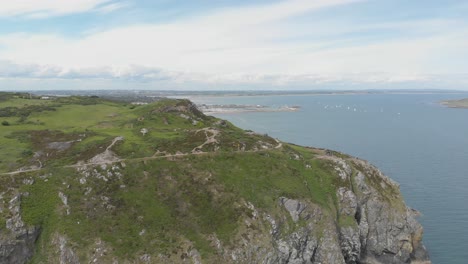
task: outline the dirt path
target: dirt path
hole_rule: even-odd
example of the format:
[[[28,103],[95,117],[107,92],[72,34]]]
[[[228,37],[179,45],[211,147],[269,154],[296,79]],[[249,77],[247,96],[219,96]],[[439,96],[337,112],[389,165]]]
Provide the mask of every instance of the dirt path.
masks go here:
[[[114,162],[119,160],[119,159],[111,149],[118,141],[122,141],[124,138],[121,136],[115,138],[114,139],[110,145],[108,146],[104,152],[97,155],[88,161],[88,163],[97,163]]]
[[[205,145],[209,144],[213,144],[218,143],[218,139],[217,141],[216,136],[220,133],[219,130],[214,129],[210,128],[205,128],[198,130],[194,133],[196,134],[203,131],[204,132],[206,137],[206,141],[202,144],[194,148],[191,152],[195,154],[201,151]]]
[[[176,157],[181,157],[193,155],[201,155],[216,154],[216,152],[207,152],[193,151],[196,149],[207,144],[218,142],[215,138],[219,133],[219,131],[212,129],[201,129],[207,132],[211,132],[210,137],[206,132],[207,140],[203,144],[197,147],[190,153],[167,154],[160,156],[151,156],[138,158],[126,159],[120,159],[115,156],[111,150],[111,149],[118,141],[123,140],[123,137],[116,137],[103,153],[99,154],[91,159],[87,163],[70,165],[62,166],[65,168],[80,168],[90,166],[106,165],[120,162],[131,161],[143,161],[160,159]],[[11,172],[4,173],[0,173],[0,175],[14,175],[18,174],[43,170],[45,168],[37,168],[35,169],[23,170],[19,170]],[[282,142],[277,139],[275,139],[278,144],[274,147],[269,149],[264,149],[245,151],[234,151],[237,152],[257,152],[268,151],[274,149],[279,149],[283,146]],[[101,158],[95,158],[99,156]]]
[[[275,149],[278,149],[282,147],[283,146],[282,142],[277,139],[274,140],[279,144],[273,148]]]
[[[118,141],[122,141],[124,138],[123,136],[119,136],[115,138],[114,139],[110,145],[106,148],[106,151],[109,151]]]

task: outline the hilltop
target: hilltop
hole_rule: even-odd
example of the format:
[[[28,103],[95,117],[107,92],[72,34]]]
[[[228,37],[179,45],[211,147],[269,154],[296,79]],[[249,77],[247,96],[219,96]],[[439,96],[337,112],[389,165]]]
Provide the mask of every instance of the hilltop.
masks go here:
[[[188,100],[160,99],[147,105],[106,100],[95,96],[44,98],[18,93],[0,93],[0,263],[311,263],[423,263],[429,260],[422,242],[422,228],[415,219],[417,212],[405,205],[397,184],[367,162],[338,152],[289,144],[262,134],[240,129],[227,121],[204,115]]]

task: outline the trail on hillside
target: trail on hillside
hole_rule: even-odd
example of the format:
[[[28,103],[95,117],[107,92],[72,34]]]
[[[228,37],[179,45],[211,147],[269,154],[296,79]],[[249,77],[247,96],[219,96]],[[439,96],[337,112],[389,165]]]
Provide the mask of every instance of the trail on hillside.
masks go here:
[[[114,138],[112,142],[106,149],[103,153],[98,154],[88,161],[88,163],[103,163],[108,162],[110,163],[118,161],[119,159],[111,149],[118,141],[122,141],[124,138],[121,136]]]
[[[119,162],[132,161],[142,161],[176,157],[181,157],[193,155],[202,155],[215,154],[218,152],[212,152],[194,151],[198,148],[200,148],[207,144],[216,143],[217,141],[215,137],[219,134],[219,131],[214,129],[209,128],[205,128],[197,131],[204,131],[207,138],[205,142],[201,145],[193,149],[192,152],[187,153],[183,153],[169,154],[158,156],[150,156],[138,158],[124,159],[119,158],[112,152],[111,148],[119,141],[124,140],[124,138],[120,136],[115,138],[112,142],[106,149],[104,152],[97,155],[88,161],[89,162],[62,166],[62,168],[81,168],[89,166],[107,165]],[[39,171],[46,168],[36,168],[34,169],[30,169],[24,170],[20,169],[16,171],[8,172],[4,173],[0,173],[0,175],[14,175],[22,173],[32,172]],[[275,147],[267,149],[263,149],[244,151],[232,151],[235,152],[259,152],[266,151],[274,149],[279,149],[283,146],[282,142],[277,139],[275,139],[278,144]],[[208,135],[209,132],[212,135]]]
[[[204,132],[206,137],[206,141],[200,145],[192,149],[194,150],[190,151],[195,154],[201,152],[204,146],[210,144],[214,144],[218,143],[218,140],[216,138],[219,133],[220,133],[219,130],[218,130],[211,128],[204,128],[199,130],[198,130],[194,133],[196,134],[200,132]]]

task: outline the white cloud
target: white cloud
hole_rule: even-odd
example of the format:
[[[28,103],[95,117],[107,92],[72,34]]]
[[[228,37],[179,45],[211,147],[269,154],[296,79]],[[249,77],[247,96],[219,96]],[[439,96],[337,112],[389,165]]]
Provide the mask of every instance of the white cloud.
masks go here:
[[[333,74],[242,74],[238,73],[222,74],[206,74],[202,73],[170,71],[166,69],[133,65],[122,67],[66,68],[56,66],[46,65],[20,65],[6,61],[0,61],[0,82],[2,89],[15,88],[6,84],[18,85],[24,88],[24,82],[37,89],[56,87],[60,84],[59,88],[68,87],[76,89],[86,88],[90,89],[94,88],[105,89],[117,88],[152,89],[156,88],[163,89],[218,89],[222,87],[230,87],[235,90],[244,87],[252,87],[271,90],[280,89],[351,89],[387,88],[390,84],[394,88],[422,88],[461,89],[460,85],[468,85],[468,75],[439,75],[405,74],[396,75],[381,72],[363,73]]]
[[[315,1],[294,0],[248,9],[241,8],[225,10],[206,16],[188,19],[171,24],[129,26],[92,34],[80,39],[69,39],[56,35],[36,35],[16,34],[4,36],[0,36],[0,44],[5,47],[0,53],[0,58],[22,63],[41,63],[75,67],[87,67],[134,64],[157,66],[179,70],[226,71],[237,70],[239,64],[254,64],[261,63],[269,58],[273,53],[284,52],[285,46],[279,47],[268,42],[273,38],[285,37],[286,32],[278,32],[270,22],[326,7],[353,2],[349,0]]]
[[[64,68],[59,66],[53,65],[23,64],[16,64],[9,61],[0,61],[0,77],[7,78],[33,78],[56,79],[108,79],[110,80],[115,79],[141,81],[175,80],[180,73],[171,72],[152,67],[146,67],[135,65],[131,65],[120,67],[103,67],[81,68]]]
[[[296,16],[301,14],[305,14],[312,11],[336,6],[350,4],[365,1],[363,0],[289,0],[267,5],[252,6],[241,8],[224,9],[215,14],[213,14],[203,18],[197,17],[195,22],[209,26],[213,26],[212,22],[215,21],[222,22],[222,26],[225,27],[236,28],[248,26],[253,26],[288,18],[292,16]]]
[[[219,10],[211,14],[183,19],[173,23],[134,25],[98,32],[94,31],[81,38],[73,39],[54,34],[13,34],[0,36],[0,59],[9,61],[16,65],[35,65],[31,66],[18,66],[19,70],[26,67],[30,78],[89,79],[129,80],[144,82],[169,81],[176,83],[234,84],[289,85],[318,85],[326,83],[395,83],[428,82],[447,74],[468,72],[467,57],[468,31],[461,22],[440,19],[379,24],[363,24],[329,23],[325,21],[315,24],[304,22],[291,22],[292,18],[301,15],[313,16],[322,9],[357,2],[349,0],[293,0],[247,8],[235,8]],[[370,30],[397,30],[411,33],[405,37],[368,41],[343,36]],[[88,0],[96,4],[91,8],[103,8],[102,12],[120,7],[109,1]],[[26,78],[28,74],[24,76],[2,73],[5,69],[0,67],[0,76],[11,78]]]
[[[123,8],[130,6],[130,3],[128,2],[115,2],[117,3],[112,3],[99,7],[96,11],[103,14],[107,14]]]
[[[44,18],[54,16],[59,16],[68,14],[85,12],[97,9],[104,11],[112,11],[117,9],[120,7],[121,3],[110,3],[114,0],[2,0],[0,4],[0,17],[15,17],[19,16],[29,18]]]

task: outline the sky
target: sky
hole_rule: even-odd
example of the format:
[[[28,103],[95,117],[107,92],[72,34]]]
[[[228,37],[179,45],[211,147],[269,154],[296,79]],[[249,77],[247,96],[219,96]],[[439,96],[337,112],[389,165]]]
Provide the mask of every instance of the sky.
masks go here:
[[[414,89],[445,89],[468,90],[468,0],[214,0],[0,0],[0,90],[110,89],[199,90],[305,90]]]

